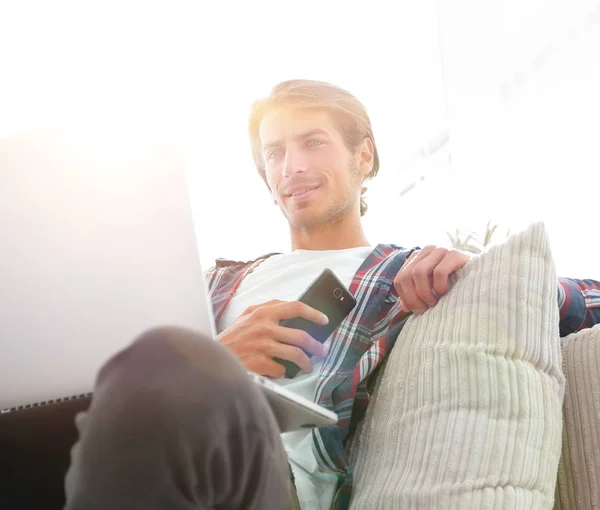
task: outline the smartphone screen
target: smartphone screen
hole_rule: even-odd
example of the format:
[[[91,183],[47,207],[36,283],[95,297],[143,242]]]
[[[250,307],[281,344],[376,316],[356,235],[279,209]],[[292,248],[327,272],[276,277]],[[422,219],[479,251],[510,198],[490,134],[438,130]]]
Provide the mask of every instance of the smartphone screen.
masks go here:
[[[295,318],[279,322],[283,326],[303,330],[320,343],[324,343],[347,316],[356,304],[354,297],[330,269],[325,269],[310,285],[298,300],[323,313],[329,318],[329,323],[325,325],[319,325],[302,318]],[[294,377],[301,370],[295,363],[285,360],[274,358],[279,363],[283,364],[286,368],[285,377],[290,378]]]

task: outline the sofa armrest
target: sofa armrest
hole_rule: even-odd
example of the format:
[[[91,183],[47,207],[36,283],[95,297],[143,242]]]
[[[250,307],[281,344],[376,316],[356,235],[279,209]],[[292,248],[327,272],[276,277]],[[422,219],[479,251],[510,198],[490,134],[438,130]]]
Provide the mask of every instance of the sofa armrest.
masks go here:
[[[555,505],[555,510],[588,509],[600,508],[600,329],[599,325],[570,335],[564,339],[562,345],[563,369],[566,380],[566,386],[564,404],[563,437],[562,456],[559,466]]]

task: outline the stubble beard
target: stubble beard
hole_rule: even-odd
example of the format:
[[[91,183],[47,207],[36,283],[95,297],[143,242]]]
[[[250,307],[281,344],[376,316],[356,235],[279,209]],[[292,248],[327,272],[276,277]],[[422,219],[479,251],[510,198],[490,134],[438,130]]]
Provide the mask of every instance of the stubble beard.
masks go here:
[[[284,211],[282,211],[291,226],[296,229],[308,230],[330,224],[333,225],[340,222],[349,211],[356,206],[356,202],[360,196],[360,173],[354,161],[351,161],[348,170],[351,176],[346,193],[337,200],[329,205],[325,213],[321,214],[317,217],[308,219],[305,221],[297,222]]]

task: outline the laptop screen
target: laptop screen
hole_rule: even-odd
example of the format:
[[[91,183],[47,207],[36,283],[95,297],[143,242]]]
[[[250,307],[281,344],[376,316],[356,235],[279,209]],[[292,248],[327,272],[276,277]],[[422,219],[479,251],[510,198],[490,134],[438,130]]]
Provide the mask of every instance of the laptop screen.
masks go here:
[[[184,153],[175,143],[157,144],[119,158],[88,155],[69,139],[51,131],[39,130],[0,141],[0,322],[0,409],[91,392],[97,370],[107,359],[149,328],[164,325],[188,327],[214,337],[214,322],[205,289],[186,183]]]

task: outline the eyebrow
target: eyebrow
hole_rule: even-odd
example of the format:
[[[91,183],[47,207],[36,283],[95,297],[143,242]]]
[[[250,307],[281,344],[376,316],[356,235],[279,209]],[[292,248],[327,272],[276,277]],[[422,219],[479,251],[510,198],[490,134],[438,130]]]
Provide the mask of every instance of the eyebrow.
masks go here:
[[[328,132],[320,128],[316,128],[300,134],[295,137],[296,140],[304,139],[309,138],[316,135],[328,135]],[[265,151],[274,147],[282,146],[282,140],[276,140],[268,143],[262,146],[262,150]]]

